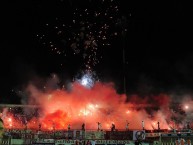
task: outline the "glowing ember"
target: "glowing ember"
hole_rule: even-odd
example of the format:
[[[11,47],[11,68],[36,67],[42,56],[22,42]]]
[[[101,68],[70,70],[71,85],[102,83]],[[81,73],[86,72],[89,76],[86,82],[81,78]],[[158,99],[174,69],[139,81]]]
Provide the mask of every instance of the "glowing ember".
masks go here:
[[[189,109],[189,106],[187,105],[185,105],[185,109]]]

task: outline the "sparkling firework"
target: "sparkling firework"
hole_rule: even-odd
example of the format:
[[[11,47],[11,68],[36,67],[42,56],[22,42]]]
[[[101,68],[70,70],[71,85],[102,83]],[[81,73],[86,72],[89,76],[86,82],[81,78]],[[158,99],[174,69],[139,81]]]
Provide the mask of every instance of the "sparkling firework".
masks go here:
[[[82,70],[92,71],[95,66],[99,63],[102,58],[102,54],[101,50],[111,46],[111,42],[116,38],[121,35],[121,31],[118,29],[122,26],[121,19],[121,15],[119,11],[119,7],[116,1],[111,0],[103,1],[105,0],[100,0],[96,3],[101,5],[100,7],[92,6],[85,8],[77,8],[73,11],[72,16],[70,20],[61,17],[57,17],[54,24],[48,24],[50,23],[45,24],[45,31],[37,35],[38,38],[42,45],[57,54],[66,57],[72,53],[76,55],[80,56],[83,61]]]
[[[89,88],[93,86],[94,85],[94,81],[93,81],[91,76],[87,74],[86,74],[81,78],[80,83],[84,86],[85,86]]]
[[[94,86],[95,82],[99,81],[99,80],[95,72],[93,71],[92,73],[91,71],[87,72],[82,71],[82,73],[78,73],[77,77],[76,75],[75,78],[75,82],[77,82],[86,87],[87,88],[92,88]]]

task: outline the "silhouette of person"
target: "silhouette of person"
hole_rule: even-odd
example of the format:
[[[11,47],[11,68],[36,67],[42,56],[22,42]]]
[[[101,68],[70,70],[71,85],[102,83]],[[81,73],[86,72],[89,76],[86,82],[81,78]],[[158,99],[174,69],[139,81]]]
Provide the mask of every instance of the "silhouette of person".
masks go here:
[[[190,122],[187,122],[187,129],[190,129]]]
[[[160,130],[160,125],[159,121],[157,122],[158,126],[158,130]]]
[[[39,131],[41,131],[41,123],[39,123]]]
[[[82,130],[85,131],[85,123],[83,123],[82,126]]]
[[[144,126],[144,121],[142,119],[142,129],[144,130],[145,129]]]
[[[70,130],[70,124],[68,124],[68,130]]]
[[[112,123],[111,131],[115,131],[115,125],[116,124]]]
[[[126,119],[126,124],[125,128],[126,126],[126,131],[130,130],[129,129],[129,123]]]
[[[97,122],[98,126],[98,131],[101,130],[101,123],[99,122]]]

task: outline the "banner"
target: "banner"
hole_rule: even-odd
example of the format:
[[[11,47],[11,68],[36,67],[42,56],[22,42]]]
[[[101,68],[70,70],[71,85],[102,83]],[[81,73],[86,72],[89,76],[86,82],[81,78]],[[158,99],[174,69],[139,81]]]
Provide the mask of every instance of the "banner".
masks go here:
[[[75,138],[78,139],[83,139],[84,138],[83,131],[81,130],[74,130],[73,136],[74,140]]]
[[[56,145],[53,143],[32,143],[32,145]]]
[[[117,144],[115,145],[120,144],[125,144],[123,145],[127,144],[131,144],[132,142],[128,140],[95,140],[96,142],[95,141],[96,145],[98,144],[102,145],[107,144]],[[67,144],[76,144],[74,143],[78,140],[64,140],[60,139],[62,140],[56,140],[56,142],[55,142],[57,145],[62,144],[66,145]],[[86,143],[88,140],[85,140]],[[82,140],[78,141],[81,142],[81,141]]]
[[[160,137],[161,135],[161,133],[145,133],[145,137]]]
[[[143,130],[137,130],[133,131],[133,138],[134,142],[136,140],[145,140],[145,131]]]
[[[193,136],[193,133],[165,133],[160,135],[163,137],[180,137]]]
[[[38,140],[33,140],[32,144],[33,142],[33,144],[38,143],[55,143],[55,140],[53,139],[36,139]]]
[[[34,138],[33,134],[25,133],[21,133],[21,138],[24,139],[33,139]]]
[[[62,135],[60,135],[61,138],[72,139],[73,139],[73,131],[69,130],[71,131],[63,131]],[[58,137],[59,137],[59,136],[58,135]]]
[[[59,139],[61,140],[56,140],[55,143],[57,144],[61,143],[59,144],[75,144],[75,141],[77,140],[71,140]]]
[[[127,140],[96,140],[96,144],[131,144],[131,141]]]
[[[88,139],[104,139],[104,132],[102,131],[86,131],[85,134],[85,138]]]
[[[120,140],[132,140],[133,138],[133,131],[110,131],[106,132],[106,134],[105,139]]]

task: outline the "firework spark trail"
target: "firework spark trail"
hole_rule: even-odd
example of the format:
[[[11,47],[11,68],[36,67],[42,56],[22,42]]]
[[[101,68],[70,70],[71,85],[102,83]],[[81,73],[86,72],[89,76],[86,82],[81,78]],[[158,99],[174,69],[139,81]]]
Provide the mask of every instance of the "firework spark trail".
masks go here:
[[[99,63],[102,56],[100,50],[110,46],[113,39],[120,35],[118,28],[120,25],[121,15],[120,17],[119,6],[113,0],[109,1],[96,1],[101,4],[100,7],[93,6],[86,8],[76,8],[72,15],[72,19],[68,21],[64,18],[56,17],[56,25],[48,24],[48,22],[45,26],[45,32],[42,32],[42,34],[38,34],[37,36],[39,40],[43,45],[42,46],[49,48],[53,52],[59,55],[66,57],[71,54],[69,52],[75,55],[81,56],[82,60],[84,61],[81,69],[86,70],[86,72],[92,72],[94,67]],[[70,47],[71,51],[68,51]]]

